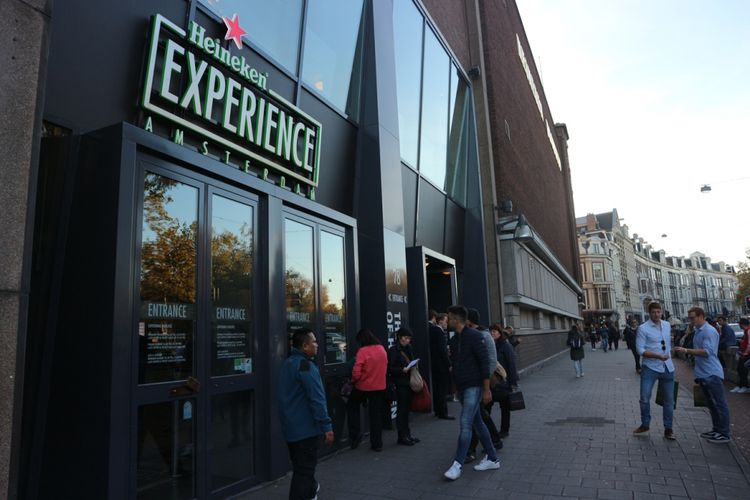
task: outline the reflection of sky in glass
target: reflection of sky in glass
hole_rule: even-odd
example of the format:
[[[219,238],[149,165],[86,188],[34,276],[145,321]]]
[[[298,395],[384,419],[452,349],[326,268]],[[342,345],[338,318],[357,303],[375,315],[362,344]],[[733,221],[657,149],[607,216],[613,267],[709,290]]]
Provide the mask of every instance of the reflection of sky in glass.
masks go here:
[[[355,52],[362,14],[363,0],[309,0],[302,76],[304,81],[342,110],[346,110]]]
[[[285,267],[287,271],[293,271],[300,274],[298,275],[312,286],[313,280],[313,228],[309,226],[287,219],[285,221]]]
[[[231,233],[238,237],[245,248],[250,250],[253,218],[252,217],[252,209],[250,206],[219,196],[214,195],[212,207],[212,233],[215,236],[225,233]]]
[[[196,188],[178,182],[174,182],[164,189],[163,205],[167,214],[167,218],[177,221],[182,226],[184,225],[189,226],[195,222],[197,217],[198,191]],[[144,210],[144,219],[142,237],[143,241],[155,241],[158,237],[145,219],[146,214]],[[147,174],[147,184],[151,180],[159,177],[154,174]]]
[[[422,48],[422,17],[413,2],[409,0],[399,0],[394,2],[393,11],[395,56],[399,127],[399,134],[401,157],[412,166],[416,167],[419,129],[419,104]]]
[[[419,169],[425,176],[441,188],[444,186],[446,165],[449,93],[449,80],[450,62],[447,54],[431,30],[427,30],[425,37],[424,77],[423,95],[421,142]]]
[[[293,73],[296,73],[302,12],[302,0],[200,0],[219,15],[232,18],[234,14],[238,14],[240,25],[247,33],[246,37]]]
[[[345,296],[344,255],[343,244],[343,238],[340,236],[321,231],[320,255],[321,263],[321,273],[322,287],[327,288],[328,303],[342,309]]]

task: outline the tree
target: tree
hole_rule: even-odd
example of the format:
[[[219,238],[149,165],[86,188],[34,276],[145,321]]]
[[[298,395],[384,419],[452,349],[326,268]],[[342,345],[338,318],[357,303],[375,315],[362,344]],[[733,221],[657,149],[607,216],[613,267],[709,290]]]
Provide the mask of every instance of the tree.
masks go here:
[[[745,298],[750,295],[750,249],[746,249],[746,261],[738,264],[737,268],[738,288],[736,296],[737,304],[741,307],[745,307]]]

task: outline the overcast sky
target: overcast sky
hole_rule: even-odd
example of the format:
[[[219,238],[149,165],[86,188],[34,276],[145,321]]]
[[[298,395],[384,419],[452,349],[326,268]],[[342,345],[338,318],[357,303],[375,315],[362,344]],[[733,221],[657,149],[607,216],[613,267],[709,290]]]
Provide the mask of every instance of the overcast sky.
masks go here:
[[[616,207],[623,224],[669,255],[686,255],[697,250],[718,261],[734,264],[743,259],[750,242],[750,0],[516,0],[554,120],[566,123],[570,134],[569,147],[576,215],[606,212]],[[710,183],[711,193],[701,194],[701,185]]]

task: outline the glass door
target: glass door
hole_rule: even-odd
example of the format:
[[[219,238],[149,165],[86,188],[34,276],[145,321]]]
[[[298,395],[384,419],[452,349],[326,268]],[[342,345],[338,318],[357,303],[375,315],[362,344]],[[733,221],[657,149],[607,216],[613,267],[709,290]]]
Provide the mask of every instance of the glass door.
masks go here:
[[[134,416],[137,427],[134,446],[135,497],[146,499],[192,499],[220,495],[253,479],[255,472],[255,382],[254,357],[256,352],[254,303],[256,226],[257,202],[249,196],[222,189],[173,172],[154,167],[144,172],[140,236],[138,247],[138,326],[133,339],[137,349]]]

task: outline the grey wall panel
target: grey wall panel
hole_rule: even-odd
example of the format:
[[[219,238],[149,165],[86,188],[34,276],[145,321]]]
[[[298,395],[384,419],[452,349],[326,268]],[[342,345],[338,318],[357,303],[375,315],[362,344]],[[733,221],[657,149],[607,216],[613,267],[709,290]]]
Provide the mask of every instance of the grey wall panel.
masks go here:
[[[464,265],[464,228],[465,212],[463,208],[450,200],[446,202],[445,228],[445,237],[444,253],[449,256],[455,259],[457,267],[463,269]]]
[[[417,195],[416,191],[417,187],[417,174],[411,169],[402,164],[402,178],[403,200],[404,224],[406,247],[414,246],[415,242],[415,227]]]
[[[445,206],[446,200],[445,195],[423,179],[420,179],[419,198],[419,202],[417,218],[416,245],[422,245],[440,253],[445,253],[443,246],[445,222]]]

